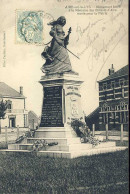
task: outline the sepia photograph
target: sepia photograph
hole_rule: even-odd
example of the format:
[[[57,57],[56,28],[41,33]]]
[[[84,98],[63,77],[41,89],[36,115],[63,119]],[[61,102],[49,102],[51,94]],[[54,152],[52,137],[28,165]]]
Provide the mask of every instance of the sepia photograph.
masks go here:
[[[18,0],[0,0],[0,109],[0,194],[115,194],[129,194],[129,188],[129,80],[128,47],[128,12],[129,0],[123,0]]]

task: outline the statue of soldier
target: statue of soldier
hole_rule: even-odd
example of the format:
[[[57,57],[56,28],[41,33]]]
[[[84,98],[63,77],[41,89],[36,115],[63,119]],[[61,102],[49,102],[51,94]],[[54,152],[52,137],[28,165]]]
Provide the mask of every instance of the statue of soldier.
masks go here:
[[[47,24],[52,26],[51,28],[50,35],[53,37],[50,43],[50,46],[46,46],[44,50],[41,55],[46,61],[44,65],[42,67],[42,71],[47,74],[61,73],[68,72],[72,71],[71,63],[69,57],[67,49],[66,49],[69,42],[69,36],[71,32],[71,28],[69,28],[68,34],[69,35],[65,36],[65,32],[63,31],[63,27],[66,23],[66,20],[64,16],[60,16],[56,21],[49,22],[51,23]]]

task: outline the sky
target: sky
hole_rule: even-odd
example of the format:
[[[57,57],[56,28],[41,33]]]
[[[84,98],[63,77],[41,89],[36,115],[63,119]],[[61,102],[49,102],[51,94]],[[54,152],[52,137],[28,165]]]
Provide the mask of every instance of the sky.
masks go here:
[[[0,31],[0,81],[7,84],[18,91],[20,86],[23,86],[24,95],[28,98],[26,100],[27,110],[33,110],[40,117],[43,97],[42,85],[38,82],[43,74],[40,69],[45,62],[40,56],[44,49],[44,43],[50,42],[51,38],[49,35],[50,27],[46,24],[52,20],[52,18],[56,19],[61,15],[65,16],[67,22],[64,28],[66,35],[70,26],[72,28],[68,48],[81,59],[78,59],[69,53],[71,63],[73,70],[79,73],[80,78],[84,81],[81,87],[82,105],[84,111],[86,115],[92,112],[99,105],[98,86],[97,81],[102,79],[108,75],[108,70],[111,66],[113,64],[116,71],[124,66],[128,64],[128,0],[108,0],[104,1],[100,0],[97,1],[93,0],[47,0],[49,1],[41,0],[0,0],[0,24],[1,22]],[[22,43],[23,44],[17,42],[17,34],[16,25],[17,21],[16,19],[18,10],[24,10],[42,11],[44,12],[43,23],[43,34],[44,40],[42,45],[34,45]],[[79,15],[81,9],[88,9],[87,15]],[[103,6],[107,6],[105,12],[101,10]],[[100,11],[96,11],[96,6],[100,6]],[[5,61],[3,57],[5,51]],[[71,10],[67,7],[71,6]],[[3,67],[4,61],[5,63],[5,67]],[[93,12],[93,15],[88,14]]]

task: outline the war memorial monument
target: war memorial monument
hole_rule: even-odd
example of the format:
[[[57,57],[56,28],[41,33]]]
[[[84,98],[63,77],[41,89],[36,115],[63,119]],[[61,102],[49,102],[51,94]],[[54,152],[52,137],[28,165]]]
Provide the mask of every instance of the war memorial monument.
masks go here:
[[[80,87],[83,82],[75,71],[72,70],[71,62],[69,58],[68,52],[74,55],[74,54],[66,48],[69,43],[69,38],[71,31],[70,27],[66,37],[62,27],[66,24],[66,20],[64,16],[60,16],[57,20],[53,21],[47,24],[51,26],[50,35],[52,39],[45,47],[43,52],[41,54],[45,62],[41,69],[44,74],[41,78],[39,82],[43,87],[43,95],[42,112],[40,126],[35,132],[34,136],[25,138],[21,143],[9,144],[8,147],[8,151],[17,152],[26,152],[28,153],[33,151],[33,146],[35,142],[41,140],[45,141],[49,144],[56,142],[56,144],[52,146],[47,146],[42,149],[35,152],[37,155],[41,155],[51,157],[72,158],[85,155],[90,155],[103,153],[108,152],[112,152],[118,150],[124,149],[125,148],[115,146],[115,142],[102,142],[94,148],[91,143],[81,143],[80,139],[75,132],[71,126],[71,122],[76,119],[85,122],[83,111],[81,107],[81,100]]]

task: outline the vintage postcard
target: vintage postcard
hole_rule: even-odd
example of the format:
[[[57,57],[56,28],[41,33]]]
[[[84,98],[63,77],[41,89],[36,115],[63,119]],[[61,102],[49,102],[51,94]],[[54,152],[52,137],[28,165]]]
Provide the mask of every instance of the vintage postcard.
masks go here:
[[[119,193],[124,194],[128,193],[128,153],[129,111],[129,79],[128,48],[128,0],[20,0],[0,0],[0,115],[0,193],[55,193],[59,194],[64,193]]]

